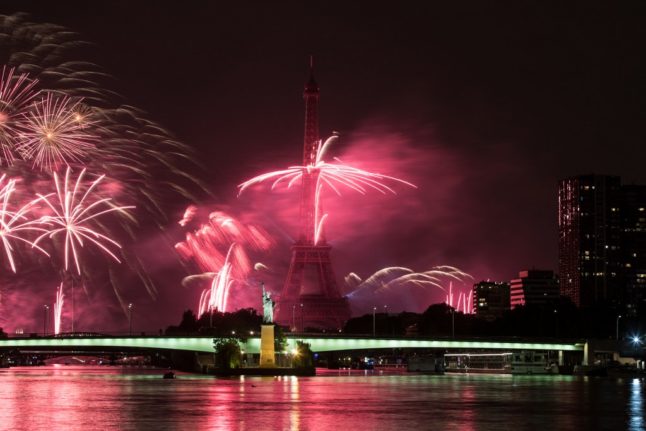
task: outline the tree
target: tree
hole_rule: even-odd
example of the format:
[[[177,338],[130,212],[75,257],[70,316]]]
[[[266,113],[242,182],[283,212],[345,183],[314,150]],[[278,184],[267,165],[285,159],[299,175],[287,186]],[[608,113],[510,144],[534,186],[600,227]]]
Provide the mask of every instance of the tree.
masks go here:
[[[275,327],[274,340],[275,338],[274,348],[276,353],[280,353],[285,351],[287,344],[287,340],[282,327],[277,325]]]
[[[297,345],[295,353],[294,351],[293,366],[296,368],[313,368],[313,352],[311,351],[310,344],[302,341],[297,341],[296,343]]]
[[[214,341],[214,346],[216,357],[216,364],[217,368],[224,369],[239,368],[241,361],[241,351],[238,339],[234,338],[216,338]]]

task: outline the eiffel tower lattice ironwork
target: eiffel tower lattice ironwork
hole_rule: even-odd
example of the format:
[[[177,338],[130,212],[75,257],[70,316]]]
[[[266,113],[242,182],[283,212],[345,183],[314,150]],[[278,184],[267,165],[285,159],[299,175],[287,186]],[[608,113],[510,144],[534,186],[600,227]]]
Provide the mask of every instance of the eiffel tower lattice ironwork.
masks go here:
[[[333,329],[340,328],[350,318],[350,308],[346,298],[341,296],[336,280],[330,255],[331,248],[326,242],[323,232],[317,234],[316,215],[323,212],[316,198],[317,171],[303,173],[302,180],[300,210],[300,231],[298,239],[291,248],[291,261],[283,289],[277,303],[275,319],[279,324],[287,325],[298,331],[304,331],[307,327]],[[314,78],[312,63],[310,60],[310,76],[304,90],[305,112],[305,122],[303,160],[303,166],[314,165],[320,144],[318,113],[319,87]]]

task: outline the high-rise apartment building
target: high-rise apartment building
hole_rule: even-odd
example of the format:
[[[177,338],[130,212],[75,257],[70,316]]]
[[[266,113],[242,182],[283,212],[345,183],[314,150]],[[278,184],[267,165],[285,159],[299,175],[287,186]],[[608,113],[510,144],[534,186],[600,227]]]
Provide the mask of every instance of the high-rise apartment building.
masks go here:
[[[633,314],[640,310],[646,311],[646,186],[640,185],[624,185],[621,189],[621,203],[620,207],[621,223],[621,252],[622,260],[621,281],[625,290],[623,300],[627,314]]]
[[[561,294],[569,297],[578,307],[596,304],[614,305],[634,310],[646,300],[644,289],[646,285],[646,225],[644,208],[646,204],[646,186],[621,185],[619,176],[584,175],[560,180],[558,193],[559,205],[558,223],[559,231],[559,273]]]
[[[558,302],[560,294],[559,283],[553,271],[549,270],[539,270],[533,269],[519,272],[518,279],[511,280],[510,285],[510,300],[512,309],[519,305],[538,306],[544,306]]]

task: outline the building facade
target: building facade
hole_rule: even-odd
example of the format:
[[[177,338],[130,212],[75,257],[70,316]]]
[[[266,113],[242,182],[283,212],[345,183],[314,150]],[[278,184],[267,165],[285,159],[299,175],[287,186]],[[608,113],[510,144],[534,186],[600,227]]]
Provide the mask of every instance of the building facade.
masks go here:
[[[634,314],[641,310],[642,312],[646,310],[646,186],[640,185],[622,185],[620,213],[621,217],[621,250],[622,262],[621,280],[625,290],[623,301],[627,314]]]
[[[510,281],[510,301],[512,309],[520,305],[537,306],[544,306],[558,302],[560,295],[560,288],[558,280],[553,271],[549,270],[541,270],[531,269],[533,270],[520,271],[518,277]]]
[[[560,292],[571,299],[577,306],[588,306],[597,304],[612,305],[634,311],[643,305],[645,299],[644,290],[646,286],[646,248],[645,227],[646,187],[622,185],[618,176],[584,175],[565,179],[559,182],[558,198],[559,202],[558,227]]]
[[[510,287],[508,283],[504,282],[482,281],[473,285],[473,312],[478,316],[490,320],[500,317],[506,311],[510,310]]]

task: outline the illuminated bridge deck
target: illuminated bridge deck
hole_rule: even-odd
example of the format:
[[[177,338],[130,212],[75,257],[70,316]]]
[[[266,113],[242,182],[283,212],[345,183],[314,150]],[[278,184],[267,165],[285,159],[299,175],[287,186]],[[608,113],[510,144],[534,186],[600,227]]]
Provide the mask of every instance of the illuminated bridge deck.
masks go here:
[[[406,338],[319,337],[310,335],[287,337],[288,349],[293,348],[297,340],[310,343],[312,351],[319,353],[333,351],[364,350],[403,348],[436,349],[501,350],[509,351],[518,350],[584,351],[585,342],[568,343],[560,342],[504,341]],[[173,337],[169,336],[151,337],[140,336],[132,337],[104,336],[106,337],[73,337],[67,338],[49,337],[15,338],[0,339],[0,349],[11,349],[44,351],[71,350],[120,350],[175,350],[213,353],[213,337]],[[259,353],[260,340],[257,336],[241,344],[242,349],[247,353]]]

